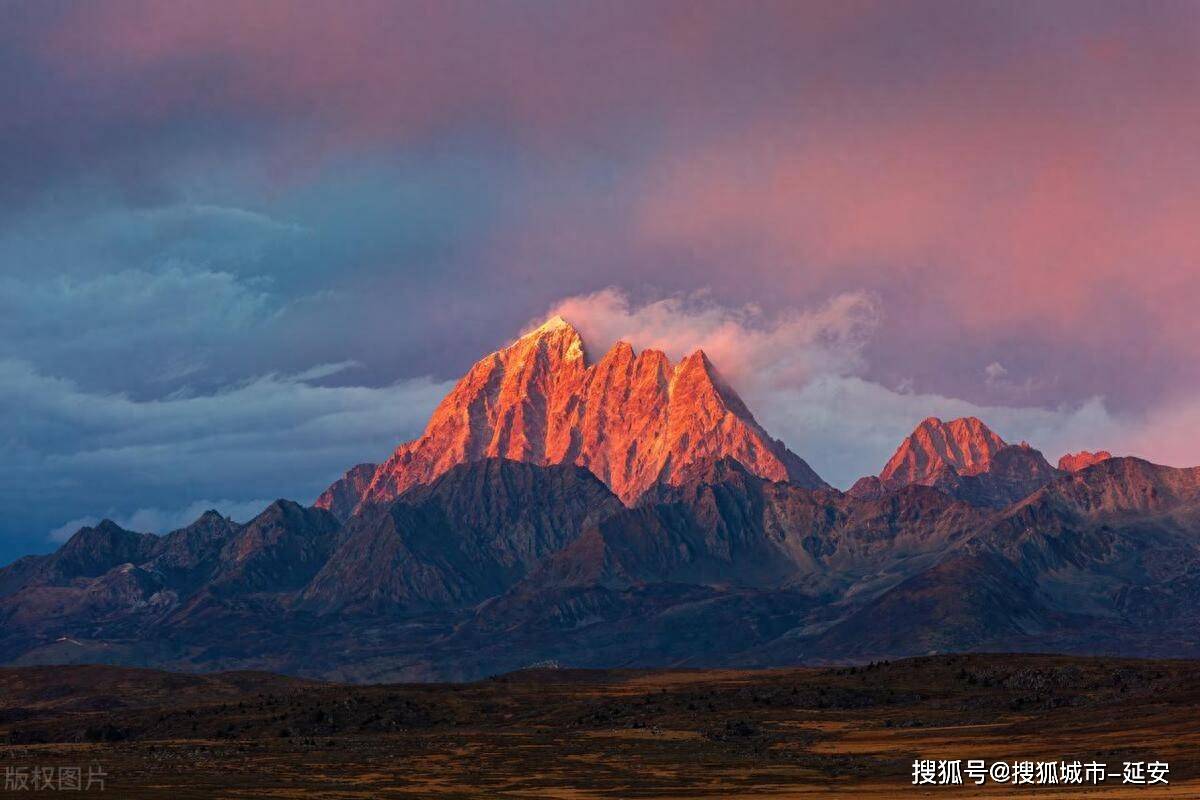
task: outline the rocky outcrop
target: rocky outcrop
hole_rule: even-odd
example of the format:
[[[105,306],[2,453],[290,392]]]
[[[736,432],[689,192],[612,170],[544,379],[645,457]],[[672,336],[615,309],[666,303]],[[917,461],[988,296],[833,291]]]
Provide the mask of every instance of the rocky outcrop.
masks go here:
[[[1074,473],[1082,470],[1113,457],[1111,453],[1105,450],[1093,452],[1084,450],[1073,454],[1069,453],[1064,455],[1059,459],[1057,467],[1060,471]]]
[[[360,501],[374,476],[379,465],[371,463],[361,463],[350,469],[340,478],[329,486],[315,501],[314,507],[327,510],[343,523],[348,519]]]

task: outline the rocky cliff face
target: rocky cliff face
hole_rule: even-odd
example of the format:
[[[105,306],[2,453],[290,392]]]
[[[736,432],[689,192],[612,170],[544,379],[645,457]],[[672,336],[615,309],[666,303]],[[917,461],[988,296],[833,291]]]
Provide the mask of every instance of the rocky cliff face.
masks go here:
[[[363,463],[355,466],[346,472],[343,476],[328,487],[315,501],[314,507],[327,510],[343,523],[348,519],[363,496],[379,465],[371,463]]]
[[[375,473],[361,499],[367,504],[387,503],[414,486],[430,483],[453,466],[486,458],[502,458],[540,465],[573,464],[589,469],[628,504],[657,482],[676,483],[694,466],[730,456],[761,477],[813,488],[826,485],[804,461],[766,433],[700,350],[673,365],[663,353],[649,349],[637,355],[629,344],[620,341],[595,363],[589,363],[580,334],[561,318],[554,318],[509,346],[477,362],[436,409],[422,437],[401,446]]]
[[[1082,470],[1113,457],[1111,453],[1104,450],[1093,452],[1084,450],[1073,454],[1069,453],[1064,455],[1060,458],[1057,466],[1060,471],[1074,473]]]

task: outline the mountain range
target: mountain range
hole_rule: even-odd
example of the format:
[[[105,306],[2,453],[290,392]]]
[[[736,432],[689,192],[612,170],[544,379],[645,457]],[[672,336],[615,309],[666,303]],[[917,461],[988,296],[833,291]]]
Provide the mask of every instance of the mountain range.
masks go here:
[[[24,558],[0,570],[0,654],[11,664],[106,662],[195,670],[250,668],[345,680],[468,679],[542,662],[573,666],[760,666],[870,660],[945,651],[1004,650],[1183,656],[1200,654],[1200,468],[1176,469],[1103,452],[1066,455],[1054,467],[1028,443],[1008,444],[978,419],[923,420],[880,471],[842,492],[826,484],[805,461],[767,433],[701,350],[673,364],[664,353],[619,343],[593,362],[573,326],[555,318],[475,364],[440,404],[420,438],[400,445],[381,465],[359,463],[308,507],[280,499],[244,525],[210,511],[185,528],[160,536],[125,530],[109,521],[81,529],[54,554]]]

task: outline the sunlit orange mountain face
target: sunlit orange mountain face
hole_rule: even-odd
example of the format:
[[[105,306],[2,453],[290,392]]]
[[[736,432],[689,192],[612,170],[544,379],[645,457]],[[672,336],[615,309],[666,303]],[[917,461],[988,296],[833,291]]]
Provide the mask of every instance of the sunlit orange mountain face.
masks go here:
[[[470,678],[544,661],[580,666],[773,665],[887,658],[945,650],[1026,650],[1176,656],[1200,655],[1200,579],[1192,566],[1200,561],[1200,473],[1099,452],[1064,456],[1056,469],[1029,443],[1009,444],[979,419],[924,419],[880,470],[843,492],[825,483],[806,462],[765,430],[703,351],[672,362],[664,353],[619,342],[596,358],[571,323],[556,317],[475,363],[438,404],[421,437],[399,445],[384,463],[355,465],[310,507],[280,499],[243,525],[212,511],[164,536],[135,532],[108,521],[82,527],[54,554],[24,558],[0,570],[0,651],[19,664],[103,661],[187,669],[259,668],[354,680]],[[1145,623],[1152,619],[1178,633],[1161,638]]]
[[[1104,450],[1093,452],[1084,450],[1077,453],[1063,455],[1059,460],[1058,467],[1059,471],[1076,472],[1113,457],[1112,454]]]
[[[701,350],[674,364],[658,349],[636,353],[627,342],[619,342],[597,359],[591,360],[577,330],[556,316],[507,347],[478,360],[439,405],[421,438],[403,445],[363,483],[355,470],[337,487],[359,484],[358,503],[387,503],[415,486],[429,483],[455,465],[490,458],[503,458],[542,466],[572,464],[587,468],[626,503],[632,503],[655,483],[674,484],[728,456],[756,475],[815,489],[826,485],[802,459],[767,434]],[[341,487],[322,495],[317,506],[331,509],[348,508]]]

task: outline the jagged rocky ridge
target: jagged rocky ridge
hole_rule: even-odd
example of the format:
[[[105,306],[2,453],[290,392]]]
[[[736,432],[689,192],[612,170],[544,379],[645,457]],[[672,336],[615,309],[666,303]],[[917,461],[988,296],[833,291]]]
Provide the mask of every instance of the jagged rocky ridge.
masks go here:
[[[859,497],[879,496],[903,486],[916,484],[935,487],[951,495],[976,505],[1001,508],[1028,495],[1061,475],[1063,471],[1052,467],[1040,452],[1023,442],[1017,445],[1009,445],[977,418],[970,417],[944,422],[934,416],[921,422],[910,436],[904,440],[879,475],[862,478],[849,491]]]
[[[1113,457],[1111,453],[1104,450],[1093,452],[1084,450],[1077,453],[1069,453],[1061,456],[1057,465],[1059,471],[1074,473]]]
[[[629,504],[655,483],[679,483],[688,472],[727,456],[734,458],[755,474],[812,488],[827,486],[801,458],[767,434],[701,350],[673,365],[662,351],[645,350],[637,354],[627,342],[618,342],[597,361],[591,364],[579,333],[563,319],[555,317],[508,346],[479,360],[436,408],[422,437],[402,445],[364,481],[362,464],[331,487],[316,503],[344,518],[353,493],[361,504],[389,503],[414,486],[428,484],[455,465],[487,458],[502,458],[540,465],[573,464],[587,468]]]
[[[620,345],[589,367],[576,333],[554,321],[477,364],[439,409],[423,438],[400,447],[383,467],[356,466],[310,509],[281,499],[243,526],[209,511],[188,527],[161,537],[124,530],[110,521],[78,531],[57,553],[20,560],[0,570],[0,652],[7,663],[115,662],[193,670],[253,668],[348,680],[472,678],[549,659],[569,666],[770,665],[875,659],[948,650],[1030,650],[1175,656],[1200,656],[1200,469],[1178,470],[1131,458],[1106,458],[1056,471],[1029,445],[1008,445],[978,420],[924,421],[879,474],[843,493],[827,486],[759,427],[701,353],[676,365]]]

